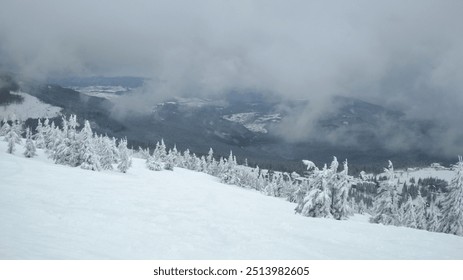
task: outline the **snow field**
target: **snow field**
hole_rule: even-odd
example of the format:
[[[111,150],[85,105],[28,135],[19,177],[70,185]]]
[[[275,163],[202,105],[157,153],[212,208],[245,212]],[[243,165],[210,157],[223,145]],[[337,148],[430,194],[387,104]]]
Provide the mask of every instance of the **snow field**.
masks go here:
[[[0,259],[463,259],[463,237],[400,227],[369,224],[366,216],[358,215],[347,221],[317,218],[309,218],[294,214],[295,205],[278,198],[268,197],[254,191],[219,183],[217,178],[204,174],[178,168],[173,171],[151,171],[146,168],[143,160],[134,158],[132,168],[125,174],[114,171],[96,172],[54,164],[42,151],[38,149],[39,156],[31,159],[22,157],[23,147],[18,146],[14,155],[6,154],[7,144],[0,139]]]

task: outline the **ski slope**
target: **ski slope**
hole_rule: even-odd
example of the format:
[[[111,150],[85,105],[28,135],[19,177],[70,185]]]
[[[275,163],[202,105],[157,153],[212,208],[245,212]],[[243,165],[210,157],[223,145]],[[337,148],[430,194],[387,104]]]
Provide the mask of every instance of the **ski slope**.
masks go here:
[[[96,172],[53,164],[40,149],[39,156],[31,159],[22,157],[23,147],[18,147],[14,155],[6,153],[6,143],[0,139],[0,259],[463,259],[463,238],[441,233],[434,233],[406,228],[367,223],[367,217],[358,215],[347,221],[304,217],[293,213],[295,205],[278,198],[268,197],[254,191],[222,184],[215,178],[205,174],[177,168],[173,171],[150,171],[145,168],[143,160],[135,158],[131,169],[125,175],[116,171]]]

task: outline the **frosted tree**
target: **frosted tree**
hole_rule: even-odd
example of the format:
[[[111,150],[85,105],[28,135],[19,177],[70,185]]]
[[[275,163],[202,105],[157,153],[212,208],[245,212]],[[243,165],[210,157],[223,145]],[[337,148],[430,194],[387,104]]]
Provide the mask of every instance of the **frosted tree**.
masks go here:
[[[463,161],[461,155],[458,162],[455,166],[455,170],[456,172],[455,176],[450,183],[448,187],[449,192],[445,196],[442,201],[442,218],[440,224],[440,231],[446,233],[454,234],[456,235],[463,236]]]
[[[352,178],[348,174],[348,165],[347,160],[343,163],[344,169],[338,174],[337,179],[334,186],[335,193],[334,198],[333,208],[332,210],[334,218],[339,220],[348,218],[349,216],[353,215],[353,210],[350,205],[348,200],[349,196],[349,192],[351,188],[352,184]]]
[[[381,182],[378,194],[375,199],[373,213],[372,217],[370,218],[370,222],[375,223],[381,223],[387,225],[400,225],[400,215],[398,209],[398,202],[399,200],[397,192],[397,187],[396,178],[391,160],[389,163],[388,168],[385,168],[386,177],[385,181]]]
[[[150,170],[156,171],[160,171],[164,169],[164,165],[163,163],[156,159],[154,155],[149,155],[147,159],[146,160],[146,167]]]
[[[15,129],[13,129],[13,127],[8,124],[8,125],[6,128],[6,133],[5,138],[4,140],[8,143],[7,152],[11,154],[14,153],[15,149],[15,145],[20,141],[20,136],[17,134]]]
[[[93,133],[89,121],[85,119],[84,127],[78,136],[78,141],[80,145],[79,154],[78,152],[78,157],[80,161],[80,168],[84,169],[96,171],[101,171],[100,159],[95,150],[95,147],[93,139]]]
[[[236,165],[237,165],[236,159],[233,155],[232,151],[230,151],[230,154],[227,161],[223,161],[223,172],[221,172],[221,182],[228,184],[232,184],[239,185],[240,181],[238,176],[237,175]]]
[[[44,127],[41,120],[39,118],[38,120],[38,124],[36,128],[36,133],[34,136],[36,147],[41,149],[46,147],[45,142],[45,138]]]
[[[10,126],[6,118],[4,118],[2,122],[2,125],[0,129],[0,136],[5,136],[9,130],[10,128]]]
[[[416,218],[416,214],[413,202],[410,195],[409,194],[407,201],[403,204],[401,208],[402,214],[402,219],[401,224],[404,226],[412,228],[417,228]]]
[[[75,115],[71,115],[68,121],[63,115],[62,120],[62,131],[55,131],[55,140],[53,146],[53,152],[51,156],[56,163],[75,167],[82,163],[82,153],[81,149],[82,143],[82,139],[83,135],[79,135],[79,133],[75,130],[78,126],[77,119]]]
[[[117,160],[118,153],[117,152],[117,148],[115,144],[111,139],[106,136],[98,138],[97,153],[99,155],[101,168],[105,170],[112,170],[113,168],[113,164],[118,161]]]
[[[438,208],[434,200],[431,200],[430,205],[427,210],[426,215],[426,219],[427,225],[426,229],[429,231],[435,232],[439,231],[440,227],[440,213]]]
[[[27,128],[26,131],[26,141],[24,155],[25,157],[30,158],[36,156],[36,148],[34,143],[32,139],[31,132],[29,128]]]
[[[304,198],[298,205],[295,209],[296,213],[300,213],[302,215],[312,217],[332,217],[331,211],[332,197],[331,191],[328,184],[328,180],[330,179],[331,171],[325,165],[323,169],[319,171],[316,166],[312,165],[307,161],[310,164],[306,164],[308,169],[314,169],[309,176],[308,181],[310,188],[307,194]]]
[[[127,171],[131,166],[132,162],[130,150],[127,147],[127,140],[125,139],[121,139],[118,146],[119,152],[119,157],[118,170],[122,172],[122,173],[126,173]]]
[[[164,161],[167,155],[166,145],[165,144],[163,139],[161,139],[161,143],[157,142],[156,145],[156,147],[154,151],[154,156],[162,161]]]
[[[414,202],[415,207],[416,219],[416,227],[419,229],[427,229],[426,214],[426,203],[421,195],[421,191],[418,191],[418,195]]]

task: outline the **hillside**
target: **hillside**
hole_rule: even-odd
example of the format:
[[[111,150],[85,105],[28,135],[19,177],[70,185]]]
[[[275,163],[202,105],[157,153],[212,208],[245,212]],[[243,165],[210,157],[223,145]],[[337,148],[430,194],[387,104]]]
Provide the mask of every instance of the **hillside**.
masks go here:
[[[6,143],[0,140],[0,243],[0,259],[463,259],[463,238],[453,235],[368,223],[366,216],[358,215],[345,222],[329,219],[309,218],[294,214],[294,204],[253,191],[219,183],[218,179],[204,174],[177,168],[173,171],[148,171],[142,159],[134,159],[132,168],[125,174],[114,171],[95,172],[53,164],[40,149],[38,157],[27,159],[22,156],[23,148],[18,146],[15,155],[6,154]]]

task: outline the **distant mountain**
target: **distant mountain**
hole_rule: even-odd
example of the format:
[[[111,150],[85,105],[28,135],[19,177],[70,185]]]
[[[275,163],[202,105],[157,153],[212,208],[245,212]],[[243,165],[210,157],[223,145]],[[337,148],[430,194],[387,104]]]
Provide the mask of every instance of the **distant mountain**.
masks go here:
[[[144,83],[142,78],[115,78],[94,77],[90,78],[62,80],[65,86],[73,85],[73,89],[54,84],[42,84],[23,81],[19,83],[21,90],[34,96],[43,102],[61,108],[64,114],[76,114],[82,119],[90,120],[96,132],[121,137],[126,136],[132,146],[153,147],[162,137],[168,146],[176,145],[179,150],[189,149],[197,154],[206,154],[211,146],[217,155],[227,156],[231,149],[240,160],[247,158],[250,164],[258,164],[262,167],[283,170],[302,170],[301,159],[309,159],[319,164],[329,162],[334,154],[341,159],[348,159],[353,173],[362,169],[380,171],[388,159],[393,160],[396,166],[428,165],[432,162],[441,162],[446,163],[454,161],[430,154],[423,147],[415,146],[395,148],[396,143],[402,143],[401,138],[410,135],[425,142],[427,138],[427,131],[437,124],[406,120],[402,112],[389,109],[379,105],[352,98],[336,97],[333,101],[334,111],[322,117],[315,127],[316,135],[308,140],[293,142],[288,142],[278,133],[279,127],[288,116],[288,111],[298,111],[310,101],[291,102],[279,100],[270,100],[260,93],[242,93],[232,92],[219,99],[181,98],[173,98],[152,106],[152,111],[144,114],[130,114],[122,118],[113,114],[114,103],[118,96],[130,94],[132,86],[139,86]]]

